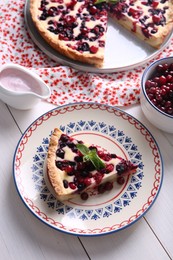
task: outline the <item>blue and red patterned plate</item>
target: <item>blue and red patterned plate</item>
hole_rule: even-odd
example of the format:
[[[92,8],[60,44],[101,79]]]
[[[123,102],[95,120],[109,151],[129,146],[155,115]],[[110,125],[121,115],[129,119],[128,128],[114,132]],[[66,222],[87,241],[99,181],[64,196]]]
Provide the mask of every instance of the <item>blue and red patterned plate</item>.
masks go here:
[[[14,158],[14,178],[17,190],[24,203],[35,216],[50,227],[69,234],[89,236],[102,235],[118,231],[127,227],[139,220],[148,210],[157,198],[161,187],[163,176],[163,167],[161,155],[157,144],[153,137],[143,124],[130,115],[116,108],[100,104],[86,103],[77,103],[56,108],[46,113],[33,122],[24,133],[17,146]],[[47,178],[46,169],[46,159],[49,140],[51,133],[56,126],[64,132],[79,139],[102,147],[108,151],[116,154],[138,165],[138,169],[136,173],[128,177],[125,183],[122,185],[115,183],[112,190],[103,194],[99,194],[94,190],[89,193],[89,198],[86,202],[78,198],[63,202],[57,201],[51,186]]]

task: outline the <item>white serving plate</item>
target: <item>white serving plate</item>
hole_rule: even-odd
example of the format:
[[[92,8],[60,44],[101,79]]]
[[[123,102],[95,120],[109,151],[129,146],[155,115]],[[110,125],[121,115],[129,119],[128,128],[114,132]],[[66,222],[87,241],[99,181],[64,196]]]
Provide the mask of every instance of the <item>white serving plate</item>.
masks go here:
[[[74,235],[92,236],[109,234],[125,228],[133,224],[143,216],[148,211],[155,201],[159,193],[161,187],[163,176],[163,165],[161,156],[158,145],[149,131],[140,122],[130,115],[118,109],[104,105],[91,103],[77,103],[56,108],[42,115],[29,126],[19,141],[15,151],[13,169],[14,178],[17,190],[23,202],[34,215],[41,221],[51,227],[62,232]],[[119,185],[115,182],[112,190],[103,194],[98,194],[94,190],[89,193],[89,197],[87,201],[82,201],[79,197],[62,203],[56,200],[54,193],[47,178],[46,169],[46,158],[50,135],[52,131],[56,126],[64,132],[81,140],[103,147],[109,152],[114,153],[138,165],[138,169],[136,173],[128,177],[126,181],[123,185]]]
[[[78,70],[89,72],[98,73],[108,73],[120,71],[125,70],[132,69],[139,66],[144,64],[153,58],[163,50],[168,44],[171,38],[172,33],[168,36],[162,46],[157,50],[145,43],[138,39],[133,35],[125,29],[109,20],[108,27],[106,44],[105,51],[105,62],[103,68],[97,68],[91,65],[85,64],[75,61],[60,54],[55,50],[41,37],[32,21],[29,9],[30,0],[27,0],[26,3],[24,12],[27,29],[34,43],[48,56],[59,63],[65,65],[72,67]]]

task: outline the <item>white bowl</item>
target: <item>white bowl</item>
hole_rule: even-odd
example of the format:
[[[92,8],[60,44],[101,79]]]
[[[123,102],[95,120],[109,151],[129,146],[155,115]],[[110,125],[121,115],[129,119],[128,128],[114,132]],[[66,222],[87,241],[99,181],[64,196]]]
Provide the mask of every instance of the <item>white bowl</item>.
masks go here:
[[[161,130],[169,133],[173,133],[173,116],[166,113],[157,108],[150,100],[146,92],[145,85],[146,81],[151,78],[154,72],[156,71],[156,67],[160,64],[164,64],[165,63],[169,64],[173,63],[173,57],[166,57],[168,58],[163,58],[154,62],[147,67],[144,72],[142,77],[141,84],[142,88],[141,89],[140,99],[141,105],[142,110],[147,119],[155,126]]]
[[[17,108],[15,109],[25,110],[33,108],[39,101],[43,99],[47,99],[51,94],[51,91],[48,85],[46,85],[44,81],[35,73],[30,70],[25,68],[22,66],[15,64],[7,64],[0,67],[0,99],[4,102],[12,107]]]

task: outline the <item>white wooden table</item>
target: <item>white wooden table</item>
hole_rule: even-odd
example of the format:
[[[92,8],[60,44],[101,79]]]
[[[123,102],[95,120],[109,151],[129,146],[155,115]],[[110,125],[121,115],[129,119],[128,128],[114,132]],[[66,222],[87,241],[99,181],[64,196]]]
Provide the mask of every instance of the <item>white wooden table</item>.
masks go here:
[[[133,225],[119,232],[116,232],[110,235],[93,237],[79,237],[65,234],[55,230],[46,225],[41,222],[34,216],[30,212],[24,205],[17,192],[13,181],[12,168],[13,157],[17,143],[22,134],[29,125],[40,115],[54,107],[53,105],[43,102],[31,110],[27,111],[21,111],[10,108],[0,101],[0,192],[0,260],[32,260],[45,259],[49,260],[58,259],[62,260],[75,259],[107,259],[115,259],[120,260],[133,259],[162,260],[173,259],[173,136],[163,133],[152,126],[145,118],[142,113],[139,105],[123,109],[127,112],[134,116],[139,120],[149,129],[159,145],[162,155],[164,163],[164,176],[162,188],[156,201],[147,214]]]

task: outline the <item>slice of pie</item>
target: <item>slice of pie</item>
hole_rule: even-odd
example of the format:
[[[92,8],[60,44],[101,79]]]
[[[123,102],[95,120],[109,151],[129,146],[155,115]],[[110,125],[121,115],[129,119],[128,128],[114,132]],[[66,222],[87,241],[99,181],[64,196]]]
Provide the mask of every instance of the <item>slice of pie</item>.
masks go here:
[[[104,55],[108,16],[112,17],[115,22],[120,24],[143,41],[156,48],[160,48],[166,37],[171,31],[173,27],[173,0],[30,0],[30,11],[32,19],[41,36],[55,49],[60,53],[74,60],[86,63],[93,64],[98,67],[102,67],[104,60]]]
[[[51,136],[48,150],[47,163],[47,168],[48,178],[55,192],[56,196],[58,200],[67,200],[76,196],[81,196],[82,199],[87,199],[87,190],[91,189],[97,189],[98,193],[102,193],[105,191],[111,190],[113,187],[113,183],[117,178],[118,176],[122,176],[131,174],[135,172],[137,167],[130,162],[117,156],[116,154],[111,154],[105,151],[105,149],[100,149],[94,145],[83,144],[84,142],[73,138],[63,133],[59,129],[55,128]]]

